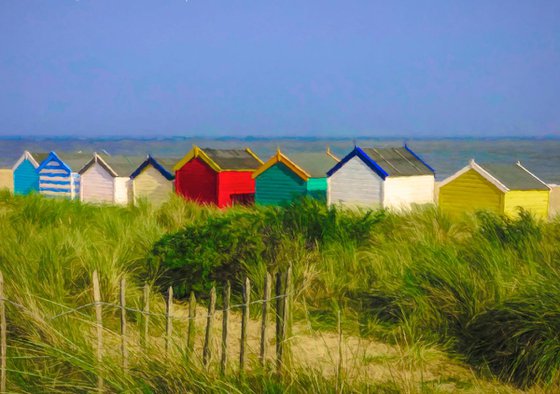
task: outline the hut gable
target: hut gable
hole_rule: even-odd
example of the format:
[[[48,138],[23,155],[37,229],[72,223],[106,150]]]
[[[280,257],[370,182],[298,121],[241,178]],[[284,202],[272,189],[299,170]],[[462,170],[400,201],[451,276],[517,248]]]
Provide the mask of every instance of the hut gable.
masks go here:
[[[172,158],[155,158],[149,155],[131,175],[133,192],[135,200],[143,198],[147,199],[152,204],[158,205],[167,200],[173,191],[173,181],[175,177],[173,173],[173,166],[179,160]]]
[[[374,208],[382,206],[382,184],[383,180],[386,175],[382,170],[367,160],[362,159],[362,152],[356,150],[356,154],[350,157],[346,156],[341,162],[334,167],[337,171],[329,170],[327,200],[328,204],[340,205],[348,207],[370,207]]]
[[[172,158],[155,158],[149,154],[146,159],[138,166],[130,176],[131,180],[137,177],[147,168],[152,167],[159,172],[161,176],[168,180],[174,180],[173,168],[175,164],[180,160]]]
[[[218,173],[204,161],[198,158],[194,158],[183,165],[180,169],[176,171],[175,182],[175,188],[177,193],[186,199],[201,203],[217,204],[217,193]]]
[[[113,203],[114,199],[115,185],[114,180],[115,176],[99,161],[94,161],[88,165],[86,169],[80,172],[81,182],[81,200],[86,202],[107,203]]]
[[[256,169],[262,165],[262,161],[249,149],[212,149],[208,148],[202,149],[195,147],[181,160],[175,166],[175,188],[177,193],[187,199],[203,203],[210,203],[223,207],[238,203],[249,203],[254,199],[255,183],[251,175]]]
[[[398,209],[407,209],[413,204],[425,204],[434,202],[435,170],[407,146],[402,147],[380,148],[364,148],[356,147],[328,172],[329,196],[328,200],[330,204],[340,204],[348,206],[355,206],[380,207]]]

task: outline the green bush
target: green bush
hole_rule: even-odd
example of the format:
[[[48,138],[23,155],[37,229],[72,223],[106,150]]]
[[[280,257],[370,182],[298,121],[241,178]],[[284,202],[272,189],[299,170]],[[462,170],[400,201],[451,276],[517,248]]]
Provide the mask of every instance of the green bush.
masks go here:
[[[153,267],[160,268],[160,263],[164,268],[158,281],[161,286],[173,286],[176,296],[187,296],[189,292],[206,293],[212,286],[229,280],[236,283],[242,274],[243,264],[261,264],[266,248],[262,235],[262,223],[257,219],[258,215],[250,213],[234,213],[234,214],[215,217],[211,218],[204,224],[187,225],[184,229],[176,233],[165,236],[155,244],[150,261]]]
[[[307,248],[311,250],[327,242],[349,242],[362,243],[369,238],[375,226],[384,216],[383,212],[348,213],[334,208],[327,208],[325,204],[311,199],[302,199],[283,207],[273,207],[250,210],[232,210],[220,216],[212,217],[204,223],[192,224],[175,233],[166,235],[154,245],[149,264],[159,273],[158,283],[162,286],[173,286],[177,296],[187,296],[190,291],[206,292],[213,286],[230,279],[235,286],[246,273],[246,268],[266,264],[270,270],[274,270],[286,263],[277,259],[280,249],[285,248],[286,242],[293,242],[301,237],[306,241]]]

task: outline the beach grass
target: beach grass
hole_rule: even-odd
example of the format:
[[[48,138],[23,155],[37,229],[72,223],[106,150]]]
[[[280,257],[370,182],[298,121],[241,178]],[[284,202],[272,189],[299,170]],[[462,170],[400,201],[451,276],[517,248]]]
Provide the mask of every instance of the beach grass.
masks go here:
[[[46,199],[36,195],[22,197],[0,193],[0,268],[4,276],[8,322],[8,388],[14,391],[92,392],[101,373],[107,391],[160,392],[413,392],[478,391],[509,392],[528,389],[549,391],[557,389],[560,360],[560,259],[560,221],[543,222],[523,213],[512,219],[481,213],[452,219],[432,207],[421,207],[402,213],[331,210],[308,200],[281,208],[235,208],[228,210],[203,207],[174,198],[157,209],[145,201],[133,207],[98,206],[72,201]],[[241,248],[236,256],[239,271],[232,280],[248,275],[253,283],[253,300],[261,297],[264,272],[292,265],[294,276],[294,365],[282,377],[258,366],[255,353],[250,358],[250,373],[221,375],[214,369],[208,371],[197,361],[189,360],[182,347],[187,326],[179,321],[175,327],[174,341],[178,344],[171,358],[162,351],[165,320],[154,316],[150,348],[138,346],[141,328],[139,315],[130,313],[131,365],[127,372],[120,369],[118,309],[105,307],[106,351],[101,368],[95,361],[93,308],[57,317],[69,309],[91,303],[91,273],[98,270],[103,301],[118,303],[120,279],[127,279],[127,305],[140,309],[144,282],[152,285],[152,309],[159,313],[164,311],[165,285],[175,280],[165,269],[166,254],[155,246],[196,227],[202,236],[208,227],[215,231],[215,239],[197,245],[209,248],[216,239],[235,240],[237,245],[259,236],[265,249],[254,262],[246,258],[253,249]],[[341,377],[331,372],[336,368],[337,311],[341,311],[345,343],[345,374]],[[186,304],[178,298],[177,313],[186,313]],[[255,328],[259,311],[251,311]],[[218,288],[220,280],[209,277]],[[202,320],[196,330],[202,335]],[[187,248],[184,255],[197,252]],[[204,292],[199,295],[204,307]]]

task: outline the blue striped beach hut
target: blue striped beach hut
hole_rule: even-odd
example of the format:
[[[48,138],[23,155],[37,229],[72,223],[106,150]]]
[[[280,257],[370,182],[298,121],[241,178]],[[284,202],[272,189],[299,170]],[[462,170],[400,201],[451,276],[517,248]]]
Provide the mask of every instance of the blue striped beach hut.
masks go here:
[[[25,195],[35,192],[39,192],[39,177],[37,170],[40,164],[48,155],[47,153],[32,153],[28,151],[24,151],[24,152],[17,161],[12,168],[14,194]]]
[[[37,169],[39,177],[39,192],[44,195],[55,197],[63,197],[72,199],[79,198],[80,194],[80,176],[77,171],[82,168],[87,161],[91,158],[91,154],[81,154],[83,153],[65,155],[61,157],[54,152],[50,152],[45,160],[42,161]]]

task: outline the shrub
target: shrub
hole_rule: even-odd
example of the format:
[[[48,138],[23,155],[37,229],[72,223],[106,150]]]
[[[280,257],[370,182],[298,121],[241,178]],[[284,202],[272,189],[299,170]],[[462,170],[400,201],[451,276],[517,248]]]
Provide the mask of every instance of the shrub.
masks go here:
[[[214,285],[229,280],[235,283],[242,273],[243,264],[261,264],[266,247],[261,235],[263,223],[258,220],[256,215],[247,213],[211,217],[205,224],[196,224],[188,225],[182,230],[176,233],[165,236],[155,244],[150,261],[153,268],[159,269],[161,263],[164,268],[158,281],[161,286],[173,286],[176,296],[187,296],[190,291],[206,293]]]
[[[308,249],[314,249],[319,245],[329,242],[350,242],[361,243],[368,239],[375,226],[384,216],[383,212],[348,213],[334,208],[327,208],[325,204],[311,199],[302,199],[283,207],[272,207],[249,210],[232,210],[222,215],[209,218],[205,223],[190,224],[174,234],[166,235],[154,246],[150,259],[152,269],[159,271],[159,284],[163,286],[173,286],[177,296],[185,296],[192,290],[205,292],[218,283],[228,280],[234,283],[247,273],[245,268],[255,265],[266,264],[272,271],[284,263],[275,258],[288,241],[303,238]]]

